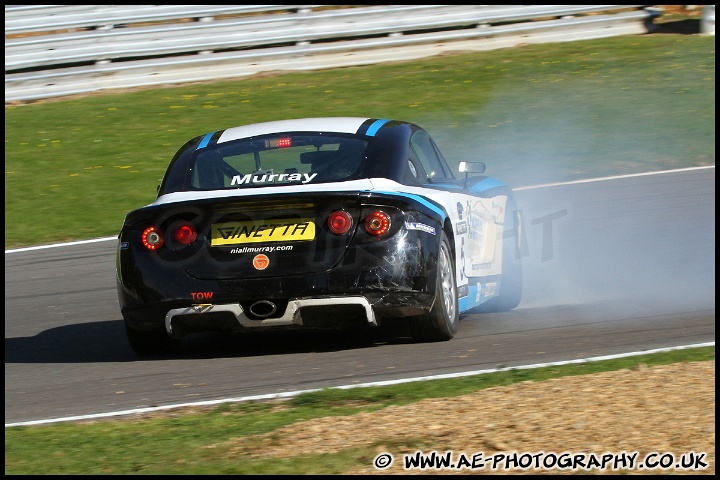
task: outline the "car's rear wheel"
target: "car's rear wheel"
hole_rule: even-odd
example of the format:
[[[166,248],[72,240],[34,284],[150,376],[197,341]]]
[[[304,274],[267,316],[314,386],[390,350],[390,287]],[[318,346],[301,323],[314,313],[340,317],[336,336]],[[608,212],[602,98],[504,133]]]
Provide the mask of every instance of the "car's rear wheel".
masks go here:
[[[181,340],[174,339],[164,332],[160,331],[144,331],[134,330],[125,324],[126,335],[129,343],[133,351],[137,354],[143,356],[149,356],[175,353],[180,350]]]
[[[429,313],[410,318],[411,331],[415,340],[429,342],[451,340],[457,332],[459,320],[458,302],[454,263],[454,259],[447,236],[442,232],[441,242],[437,261],[435,298],[432,309]]]

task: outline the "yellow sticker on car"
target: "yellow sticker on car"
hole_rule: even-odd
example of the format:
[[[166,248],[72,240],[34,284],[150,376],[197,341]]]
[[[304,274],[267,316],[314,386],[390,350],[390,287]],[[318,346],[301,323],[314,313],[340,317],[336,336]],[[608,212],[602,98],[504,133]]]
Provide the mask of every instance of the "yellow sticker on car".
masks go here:
[[[315,236],[315,222],[311,219],[281,219],[273,220],[217,223],[212,226],[211,237],[211,245],[215,246],[270,242],[305,241],[313,240]]]

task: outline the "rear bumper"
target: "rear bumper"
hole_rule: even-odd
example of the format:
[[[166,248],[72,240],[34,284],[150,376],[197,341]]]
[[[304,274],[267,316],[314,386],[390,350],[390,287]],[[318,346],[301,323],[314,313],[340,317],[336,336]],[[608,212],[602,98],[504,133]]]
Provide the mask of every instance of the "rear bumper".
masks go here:
[[[368,324],[374,326],[379,325],[369,301],[363,297],[335,297],[333,298],[291,300],[287,305],[284,312],[281,316],[272,317],[270,313],[267,318],[259,318],[255,315],[251,319],[239,303],[229,304],[207,304],[195,305],[188,307],[171,309],[166,315],[164,324],[167,332],[170,336],[175,336],[179,333],[174,326],[181,317],[191,322],[195,319],[198,324],[202,323],[202,317],[215,313],[230,313],[238,323],[238,329],[249,328],[287,326],[295,325],[304,326],[302,311],[310,307],[329,307],[342,309],[343,306],[356,306],[362,308]],[[187,328],[184,324],[181,329]]]

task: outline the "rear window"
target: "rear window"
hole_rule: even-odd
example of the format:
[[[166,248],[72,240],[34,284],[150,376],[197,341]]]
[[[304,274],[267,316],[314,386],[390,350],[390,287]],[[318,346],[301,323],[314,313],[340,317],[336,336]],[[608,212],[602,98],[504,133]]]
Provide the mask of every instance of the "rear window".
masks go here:
[[[247,188],[294,184],[305,184],[342,181],[355,178],[364,157],[367,146],[367,141],[354,137],[286,134],[268,136],[226,143],[196,150],[185,161],[175,162],[169,176],[176,180],[174,190],[182,183],[184,190],[205,190]],[[183,181],[177,182],[182,175]]]

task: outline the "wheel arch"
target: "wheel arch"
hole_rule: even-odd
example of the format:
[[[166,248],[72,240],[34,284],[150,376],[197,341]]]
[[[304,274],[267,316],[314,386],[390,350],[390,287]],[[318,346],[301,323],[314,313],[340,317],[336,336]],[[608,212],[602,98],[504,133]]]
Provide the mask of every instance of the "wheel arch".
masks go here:
[[[442,228],[448,239],[450,246],[452,256],[453,264],[453,270],[456,270],[456,253],[455,236],[454,231],[452,226],[452,222],[449,216],[446,216],[444,220]]]

